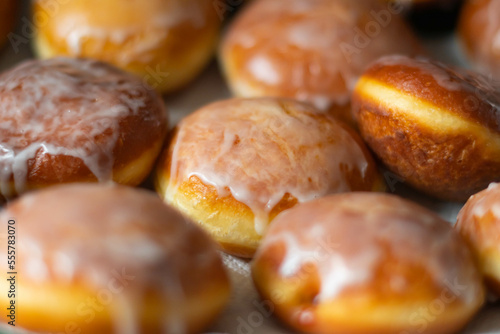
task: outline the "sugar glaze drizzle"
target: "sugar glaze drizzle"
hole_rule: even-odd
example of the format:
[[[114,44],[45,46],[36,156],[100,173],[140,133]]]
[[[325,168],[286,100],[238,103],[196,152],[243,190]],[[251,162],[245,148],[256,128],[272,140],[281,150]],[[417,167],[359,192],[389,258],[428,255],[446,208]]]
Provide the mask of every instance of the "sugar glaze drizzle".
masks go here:
[[[273,222],[256,256],[257,262],[259,257],[280,244],[284,246],[284,255],[277,268],[278,274],[285,279],[295,276],[300,279],[300,270],[306,265],[312,265],[317,269],[321,284],[317,297],[322,303],[334,299],[347,289],[358,286],[369,286],[374,281],[377,270],[390,258],[401,266],[420,266],[425,269],[438,287],[447,288],[460,277],[460,282],[468,287],[458,297],[465,303],[476,303],[480,295],[481,278],[473,264],[472,257],[464,243],[447,223],[434,214],[396,197],[371,193],[351,193],[322,198],[285,211]],[[390,289],[398,293],[412,288],[406,278],[398,273],[387,273]]]
[[[113,150],[118,139],[118,130],[122,119],[143,112],[148,94],[143,93],[147,90],[138,80],[108,66],[91,60],[55,58],[43,61],[28,61],[5,73],[0,76],[0,160],[0,191],[6,198],[25,191],[30,162],[36,157],[62,155],[80,158],[98,180],[103,182],[112,180],[113,160]],[[106,135],[106,140],[101,139]]]
[[[254,212],[256,233],[263,234],[269,222],[269,213],[288,193],[301,202],[305,202],[329,193],[342,192],[353,190],[346,177],[346,173],[357,172],[360,178],[364,178],[368,167],[367,157],[362,149],[347,130],[334,121],[307,105],[285,99],[264,98],[260,99],[227,100],[209,105],[190,115],[179,124],[178,131],[173,143],[170,171],[171,178],[166,193],[167,200],[171,200],[180,185],[191,177],[196,175],[204,184],[214,186],[219,197],[231,195]]]

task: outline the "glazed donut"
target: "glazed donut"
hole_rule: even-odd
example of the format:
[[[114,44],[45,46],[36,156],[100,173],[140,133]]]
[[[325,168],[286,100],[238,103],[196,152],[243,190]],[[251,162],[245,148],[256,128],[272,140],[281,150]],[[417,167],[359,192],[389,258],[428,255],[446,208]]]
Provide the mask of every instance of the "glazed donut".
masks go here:
[[[420,52],[420,48],[414,36],[397,14],[401,9],[394,10],[390,5],[384,6],[374,0],[359,1],[345,0],[255,0],[246,7],[232,25],[223,41],[220,52],[220,58],[224,73],[231,89],[235,95],[243,97],[278,96],[294,98],[314,104],[318,109],[328,111],[348,122],[352,122],[349,104],[351,91],[356,81],[368,64],[383,55],[397,53],[414,55]]]
[[[17,14],[18,0],[2,0],[0,3],[0,46],[3,46],[7,39],[8,34],[11,32],[15,24],[17,18]]]
[[[480,266],[486,281],[490,289],[500,296],[500,249],[498,241],[500,237],[500,184],[491,184],[487,189],[471,197],[459,213],[455,227],[462,235],[470,245],[477,260]]]
[[[42,58],[61,56],[88,57],[108,62],[137,75],[159,92],[171,92],[182,87],[192,80],[204,67],[213,55],[216,45],[221,22],[211,0],[130,0],[126,1],[116,0],[74,0],[58,1],[56,7],[53,0],[34,0],[33,15],[46,17],[47,24],[38,25],[34,46],[37,55]]]
[[[0,295],[1,305],[11,305],[10,300],[15,300],[17,318],[15,323],[17,327],[42,333],[94,333],[98,334],[121,333],[198,333],[208,325],[224,306],[229,296],[229,282],[215,244],[204,232],[173,209],[167,206],[154,193],[118,185],[73,184],[59,186],[28,194],[10,203],[0,215],[3,230],[7,231],[7,224],[16,230],[15,246],[17,263],[15,269],[16,296],[8,299],[7,293]],[[9,282],[2,278],[0,285],[1,291],[9,291]],[[5,241],[0,253],[7,260],[7,246]],[[2,311],[2,322],[12,321]],[[13,272],[4,262],[5,272]]]
[[[465,50],[476,69],[487,75],[492,75],[500,80],[500,2],[496,0],[475,0],[473,1],[467,1],[463,9],[460,20],[459,29],[459,35]]]
[[[252,266],[252,273],[255,284],[262,297],[274,306],[275,315],[291,328],[307,333],[370,334],[399,334],[403,333],[442,334],[455,333],[465,325],[480,308],[485,298],[481,275],[465,242],[446,221],[424,208],[392,195],[360,193],[334,195],[299,205],[281,214],[275,219],[256,254]]]
[[[206,229],[221,245],[226,252],[243,257],[252,257],[269,223],[278,213],[295,205],[330,193],[360,190],[381,190],[385,187],[370,154],[357,134],[344,125],[318,111],[312,106],[284,98],[256,98],[252,99],[234,99],[217,102],[204,107],[182,120],[178,126],[167,150],[160,160],[156,178],[157,190],[164,199]]]
[[[493,81],[474,73],[464,71],[424,59],[413,59],[402,56],[390,56],[382,59],[371,66],[360,79],[353,93],[353,112],[358,121],[362,136],[378,157],[386,164],[388,168],[412,186],[430,195],[447,200],[465,201],[471,195],[487,187],[490,182],[500,179],[500,121],[498,117],[500,110],[500,83]]]
[[[27,61],[0,75],[0,197],[10,198],[27,190],[40,188],[60,183],[79,182],[112,181],[130,185],[137,185],[148,175],[161,149],[167,129],[167,116],[163,102],[157,94],[136,78],[104,63],[82,59],[56,58],[42,61]]]

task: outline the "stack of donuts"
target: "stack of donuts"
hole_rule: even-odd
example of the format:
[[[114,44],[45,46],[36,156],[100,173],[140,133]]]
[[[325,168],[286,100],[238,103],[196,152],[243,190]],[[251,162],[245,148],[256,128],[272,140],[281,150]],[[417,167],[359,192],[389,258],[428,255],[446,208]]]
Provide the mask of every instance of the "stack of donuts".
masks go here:
[[[0,282],[0,305],[4,307],[0,328],[19,328],[35,333],[159,333],[182,334],[209,331],[231,300],[231,290],[240,288],[225,264],[228,259],[243,258],[260,298],[272,305],[272,312],[287,332],[355,334],[459,333],[485,305],[487,294],[500,295],[500,80],[500,0],[362,0],[259,0],[247,1],[179,0],[30,0],[33,56],[0,73],[0,213],[2,270],[11,276]],[[187,93],[209,63],[218,68],[232,98],[209,98],[210,102],[188,110],[176,125],[169,122],[169,102]],[[424,42],[427,35],[456,34],[466,63],[459,66],[430,58]],[[17,1],[0,3],[0,39],[5,55],[16,36]],[[440,203],[454,202],[462,208],[454,225],[411,198],[429,198]]]

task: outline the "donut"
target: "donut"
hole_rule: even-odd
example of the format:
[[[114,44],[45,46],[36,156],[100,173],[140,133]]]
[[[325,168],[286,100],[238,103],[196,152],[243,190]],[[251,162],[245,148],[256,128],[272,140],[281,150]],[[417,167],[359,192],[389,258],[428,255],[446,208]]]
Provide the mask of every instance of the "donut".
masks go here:
[[[488,188],[471,197],[459,213],[455,227],[469,244],[475,256],[489,288],[500,297],[500,249],[498,240],[500,239],[500,184],[496,183],[492,183]]]
[[[362,136],[369,146],[388,168],[408,184],[429,195],[445,200],[466,201],[469,196],[487,187],[490,182],[500,179],[500,120],[498,116],[500,109],[500,84],[476,73],[464,71],[423,58],[414,59],[403,56],[389,56],[381,59],[375,63],[363,74],[353,93],[353,111]]]
[[[483,73],[500,79],[500,2],[496,0],[475,0],[473,1],[467,1],[462,11],[459,26],[459,36],[465,51],[475,68]]]
[[[53,0],[34,0],[33,5],[33,15],[46,23],[38,25],[34,42],[34,49],[39,58],[47,58],[57,56],[88,57],[104,61],[136,74],[159,92],[168,93],[182,88],[197,76],[212,57],[217,43],[221,21],[214,7],[213,0],[106,0],[72,0],[58,1],[55,5]]]
[[[0,75],[0,196],[8,199],[27,191],[61,183],[80,182],[115,182],[130,185],[137,185],[149,174],[163,144],[167,129],[167,116],[163,101],[155,92],[133,76],[104,63],[87,59],[54,58],[47,60],[34,60],[25,62]]]
[[[441,334],[455,333],[467,323],[483,304],[485,296],[482,278],[466,243],[447,222],[425,208],[392,195],[359,192],[333,195],[302,204],[280,214],[271,225],[256,254],[252,264],[252,276],[256,287],[263,299],[274,305],[274,314],[284,323],[293,329],[306,333],[371,334],[400,334],[404,333]]]
[[[349,104],[351,91],[357,79],[371,62],[384,55],[395,53],[414,55],[421,53],[419,44],[414,36],[397,14],[402,11],[401,6],[383,5],[375,0],[358,1],[346,0],[255,0],[248,4],[230,27],[223,40],[220,50],[220,60],[227,82],[235,96],[246,97],[279,96],[293,98],[314,104],[318,109],[329,112],[348,122],[352,122]]]
[[[8,35],[12,30],[15,24],[17,18],[18,0],[2,0],[0,3],[0,46],[3,46],[7,40]]]
[[[0,296],[1,305],[11,305],[13,300],[18,316],[15,320],[16,327],[41,333],[178,333],[198,333],[208,325],[225,305],[229,296],[229,281],[215,243],[198,227],[172,208],[167,206],[152,192],[118,185],[86,184],[61,185],[25,195],[9,203],[0,216],[3,231],[14,230],[15,254],[17,261],[13,268],[7,268],[7,262],[2,266],[9,272],[11,281],[1,279],[0,286],[6,292]],[[15,283],[14,297],[7,297],[11,282]],[[2,312],[2,322],[13,321],[7,316],[8,312]],[[0,251],[7,260],[7,244]]]
[[[201,108],[181,121],[159,162],[156,174],[156,188],[161,197],[206,229],[220,244],[226,252],[242,257],[252,257],[271,220],[282,211],[302,202],[331,193],[361,190],[383,190],[385,186],[377,170],[377,166],[360,138],[347,126],[320,112],[310,105],[284,98],[237,98],[213,103]]]

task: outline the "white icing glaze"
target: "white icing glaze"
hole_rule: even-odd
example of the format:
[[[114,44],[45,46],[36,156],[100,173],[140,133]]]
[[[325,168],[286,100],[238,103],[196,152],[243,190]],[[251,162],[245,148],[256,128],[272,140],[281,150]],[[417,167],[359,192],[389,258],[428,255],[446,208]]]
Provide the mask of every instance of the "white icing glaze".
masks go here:
[[[273,65],[269,59],[258,56],[250,61],[248,65],[250,71],[252,71],[257,79],[269,84],[278,84],[281,79],[280,75],[275,71]]]
[[[216,282],[221,279],[222,264],[213,242],[195,226],[176,211],[164,204],[155,194],[122,186],[93,184],[74,184],[54,187],[26,195],[11,203],[0,214],[0,221],[7,223],[8,217],[16,217],[19,237],[17,247],[18,262],[17,269],[23,276],[23,284],[50,284],[64,290],[78,284],[78,288],[88,288],[95,296],[103,289],[113,296],[109,306],[116,333],[139,333],[140,318],[144,310],[147,293],[156,292],[163,307],[169,307],[169,333],[186,333],[186,298],[195,298],[192,291],[203,291],[203,282]],[[110,282],[119,287],[120,291],[113,291],[110,287]],[[162,329],[165,318],[161,317],[157,325]],[[125,279],[126,285],[119,281],[116,276]],[[0,254],[6,256],[6,247]],[[132,278],[123,278],[123,273]]]
[[[266,98],[262,99],[237,99],[218,102],[205,107],[184,119],[178,126],[178,131],[173,143],[170,171],[171,176],[165,198],[171,202],[179,185],[196,175],[204,184],[214,186],[219,197],[231,195],[237,200],[249,207],[255,215],[255,230],[261,235],[267,227],[271,210],[289,193],[301,203],[330,193],[354,190],[347,180],[346,173],[357,172],[360,178],[364,178],[369,167],[365,153],[349,132],[330,118],[323,116],[313,108],[290,100]],[[365,185],[369,191],[374,185]]]
[[[500,246],[499,242],[500,236],[500,183],[491,183],[487,189],[480,192],[471,197],[460,212],[457,219],[456,228],[462,231],[467,237],[473,241],[477,248],[482,250],[493,249],[500,251]],[[489,222],[487,215],[492,215],[493,221]]]
[[[389,26],[381,28],[380,33],[366,41],[366,45],[356,45],[358,29],[364,33],[366,22],[378,22],[371,16],[370,11],[377,12],[388,9],[373,1],[329,0],[277,0],[269,1],[254,1],[235,23],[229,33],[223,46],[223,59],[225,63],[243,64],[244,68],[236,69],[230,78],[237,85],[238,80],[249,80],[251,85],[262,86],[260,90],[267,96],[287,96],[312,103],[321,110],[328,110],[334,105],[344,106],[350,102],[350,94],[358,78],[370,63],[383,55],[395,53],[415,54],[419,51],[414,43],[414,38],[397,16],[391,14],[391,22]],[[244,96],[252,93],[238,92]],[[232,54],[233,49],[238,51]],[[271,75],[273,80],[268,80]]]
[[[51,60],[26,62],[0,76],[0,168],[0,192],[8,198],[13,195],[9,185],[13,178],[16,193],[24,192],[28,170],[28,162],[36,157],[40,158],[47,154],[72,156],[81,159],[100,182],[112,180],[113,160],[113,150],[118,139],[120,121],[130,116],[141,115],[146,119],[152,117],[149,110],[145,110],[146,102],[151,99],[151,94],[138,80],[100,63],[86,60],[56,58]],[[99,140],[105,133],[110,135],[108,140]]]
[[[54,252],[52,262],[54,267],[53,268],[55,274],[63,280],[69,282],[74,279],[75,273],[75,268],[70,256],[69,256],[63,252]]]
[[[331,196],[300,205],[283,212],[273,221],[255,257],[255,265],[259,265],[259,258],[279,245],[284,245],[284,255],[278,265],[276,274],[285,279],[293,277],[302,278],[300,271],[307,264],[311,264],[317,269],[321,284],[317,300],[323,302],[334,299],[348,288],[359,286],[370,286],[378,269],[387,261],[397,261],[400,267],[420,265],[433,279],[437,287],[445,288],[457,279],[469,288],[458,297],[467,303],[476,302],[480,291],[480,280],[468,250],[452,229],[450,225],[431,212],[396,197],[379,194],[358,193]],[[384,272],[390,287],[396,294],[412,287],[399,273]]]

